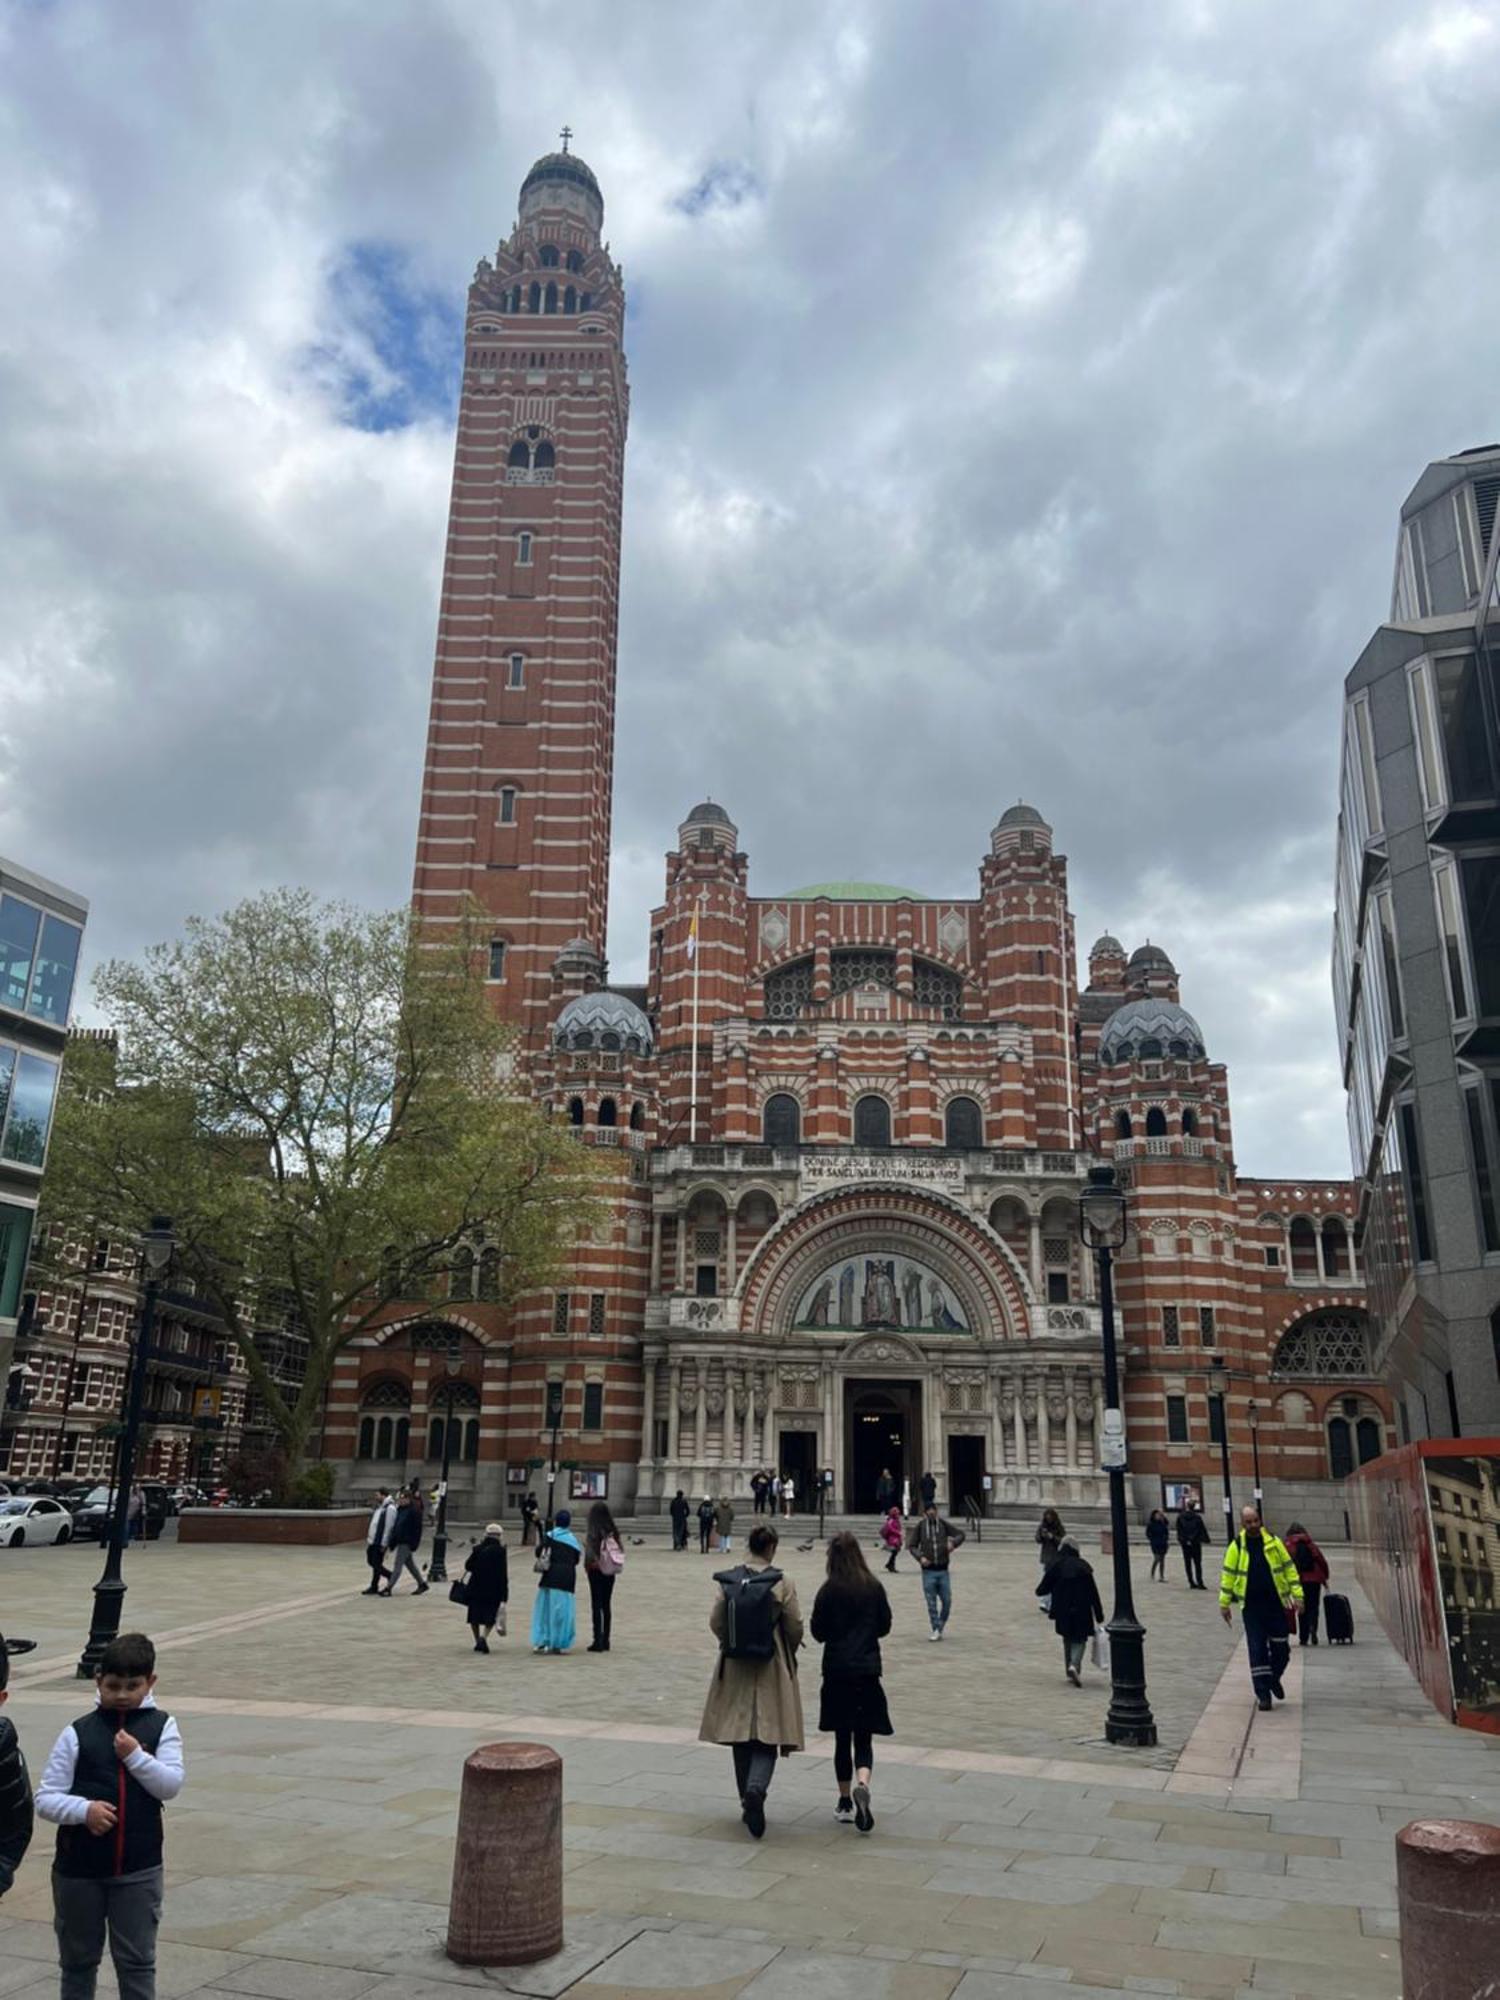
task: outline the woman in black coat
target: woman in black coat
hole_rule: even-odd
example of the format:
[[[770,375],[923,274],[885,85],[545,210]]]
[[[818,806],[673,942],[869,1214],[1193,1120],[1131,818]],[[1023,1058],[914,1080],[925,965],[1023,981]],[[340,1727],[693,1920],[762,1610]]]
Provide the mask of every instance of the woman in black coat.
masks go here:
[[[893,1734],[881,1677],[880,1639],[891,1630],[891,1610],[885,1588],[869,1570],[859,1540],[847,1531],[831,1538],[827,1561],[827,1582],[820,1588],[811,1615],[811,1637],[824,1645],[819,1727],[835,1737],[836,1817],[844,1821],[852,1811],[855,1826],[867,1834],[874,1826],[870,1792],[874,1736]]]
[[[508,1598],[508,1562],[502,1524],[493,1521],[486,1525],[483,1540],[472,1550],[465,1563],[465,1575],[467,1582],[466,1617],[474,1637],[474,1651],[489,1653],[488,1636],[497,1623],[504,1629],[504,1607]]]
[[[1096,1626],[1104,1623],[1104,1613],[1092,1567],[1084,1560],[1072,1538],[1063,1539],[1057,1557],[1046,1570],[1035,1594],[1050,1599],[1050,1615],[1064,1646],[1066,1678],[1075,1686],[1081,1686],[1080,1670],[1086,1646]]]

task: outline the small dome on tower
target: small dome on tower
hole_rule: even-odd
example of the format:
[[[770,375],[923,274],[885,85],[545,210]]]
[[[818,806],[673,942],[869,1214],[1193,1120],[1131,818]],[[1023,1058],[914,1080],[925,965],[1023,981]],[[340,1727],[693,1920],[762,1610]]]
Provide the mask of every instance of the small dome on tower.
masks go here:
[[[1091,947],[1089,955],[1090,960],[1103,956],[1125,957],[1124,947],[1120,941],[1111,934],[1106,933],[1100,936]]]
[[[584,161],[566,148],[571,132],[564,128],[563,151],[545,154],[533,164],[521,185],[518,210],[522,223],[541,211],[563,211],[597,233],[602,226],[604,207],[602,195],[596,176]]]
[[[553,152],[542,156],[533,164],[522,183],[521,192],[522,196],[535,185],[546,183],[571,183],[585,188],[602,199],[598,181],[593,172],[580,157],[569,152]]]
[[[1036,808],[1024,802],[1017,802],[1003,813],[999,823],[1000,827],[1021,826],[1039,827],[1048,825],[1044,818]]]
[[[1025,801],[1018,801],[1003,812],[991,835],[991,852],[998,857],[1022,853],[1046,855],[1051,852],[1053,830],[1040,812]]]
[[[710,800],[705,800],[693,808],[687,816],[684,824],[691,825],[708,823],[729,826],[732,822],[726,810],[720,805]]]
[[[568,1050],[615,1049],[649,1055],[654,1044],[651,1023],[645,1013],[625,995],[603,989],[570,1000],[559,1013],[553,1032],[555,1046]]]
[[[1195,1018],[1177,1003],[1157,998],[1131,1000],[1114,1012],[1104,1025],[1099,1044],[1100,1062],[1110,1064],[1137,1059],[1205,1059],[1206,1051],[1202,1031]]]
[[[1168,954],[1159,946],[1148,941],[1130,955],[1129,968],[1133,974],[1145,975],[1160,972],[1176,978],[1177,971]]]

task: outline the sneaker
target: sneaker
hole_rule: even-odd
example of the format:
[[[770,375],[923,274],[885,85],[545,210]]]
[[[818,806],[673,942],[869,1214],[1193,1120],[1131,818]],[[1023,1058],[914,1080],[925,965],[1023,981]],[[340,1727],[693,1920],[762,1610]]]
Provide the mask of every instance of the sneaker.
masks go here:
[[[1272,1700],[1269,1694],[1258,1695],[1258,1707],[1261,1711],[1268,1712],[1272,1710],[1273,1706]]]
[[[1069,1664],[1065,1670],[1068,1681],[1076,1687],[1081,1687],[1081,1679],[1078,1669]]]
[[[1283,1683],[1279,1677],[1271,1682],[1271,1693],[1278,1700],[1286,1699]]]
[[[936,1643],[940,1641],[942,1637],[941,1631],[937,1629],[933,1629],[930,1633],[929,1637],[931,1643]]]
[[[426,1594],[429,1588],[428,1584],[424,1582],[418,1584],[415,1594]]]
[[[853,1823],[854,1806],[852,1798],[840,1795],[835,1805],[835,1818],[838,1823],[847,1825]]]
[[[863,1783],[855,1785],[853,1793],[853,1801],[855,1809],[855,1826],[863,1833],[868,1833],[872,1830],[874,1823],[869,1787]]]
[[[761,1788],[752,1786],[748,1788],[744,1796],[742,1811],[742,1820],[753,1838],[759,1839],[763,1837],[766,1825],[765,1812],[765,1793]]]

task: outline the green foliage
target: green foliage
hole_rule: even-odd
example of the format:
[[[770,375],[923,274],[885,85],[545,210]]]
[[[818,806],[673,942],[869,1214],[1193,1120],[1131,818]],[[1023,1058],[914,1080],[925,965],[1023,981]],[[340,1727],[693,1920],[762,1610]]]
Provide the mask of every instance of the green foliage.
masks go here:
[[[291,1487],[290,1503],[293,1507],[320,1510],[326,1510],[332,1503],[335,1481],[333,1469],[328,1463],[321,1461],[307,1467],[294,1478]]]
[[[449,1263],[462,1245],[499,1252],[495,1295],[503,1306],[562,1277],[573,1246],[596,1225],[601,1175],[619,1166],[580,1146],[508,1085],[513,1059],[509,1032],[494,1020],[485,992],[481,934],[469,923],[426,936],[406,911],[370,914],[282,889],[249,900],[217,920],[191,919],[181,941],[152,947],[138,963],[109,962],[96,977],[98,999],[118,1030],[118,1043],[78,1040],[68,1050],[45,1188],[48,1218],[75,1232],[137,1233],[156,1212],[173,1216],[180,1243],[175,1281],[189,1278],[223,1316],[293,1469],[299,1464],[340,1347],[377,1324],[423,1318],[423,1301],[443,1295]],[[307,1374],[295,1398],[283,1397],[252,1337],[287,1311],[309,1342]]]

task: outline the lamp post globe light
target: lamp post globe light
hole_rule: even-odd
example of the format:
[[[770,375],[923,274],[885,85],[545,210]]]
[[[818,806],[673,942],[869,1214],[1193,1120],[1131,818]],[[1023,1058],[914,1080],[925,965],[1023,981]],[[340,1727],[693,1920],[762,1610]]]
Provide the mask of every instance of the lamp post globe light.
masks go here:
[[[177,1243],[170,1218],[156,1215],[141,1240],[145,1281],[134,1349],[131,1360],[123,1431],[116,1463],[115,1485],[106,1545],[105,1567],[95,1587],[92,1620],[86,1645],[76,1670],[78,1678],[93,1679],[105,1649],[120,1631],[122,1605],[127,1586],[122,1577],[122,1560],[127,1528],[129,1501],[135,1478],[135,1463],[158,1294]]]
[[[1219,1436],[1226,1547],[1234,1533],[1234,1514],[1228,1432],[1228,1394],[1231,1380],[1229,1370],[1220,1363],[1216,1363],[1207,1370],[1207,1379],[1210,1396],[1217,1401],[1219,1409]]]
[[[1145,1630],[1135,1613],[1129,1555],[1125,1488],[1126,1450],[1115,1327],[1112,1268],[1114,1256],[1126,1239],[1126,1198],[1111,1164],[1090,1167],[1087,1185],[1080,1197],[1080,1230],[1083,1242],[1097,1257],[1103,1340],[1105,1410],[1099,1457],[1109,1479],[1114,1604],[1106,1629],[1110,1640],[1111,1697],[1104,1727],[1107,1742],[1149,1748],[1157,1743],[1157,1730],[1147,1697],[1144,1658]]]

